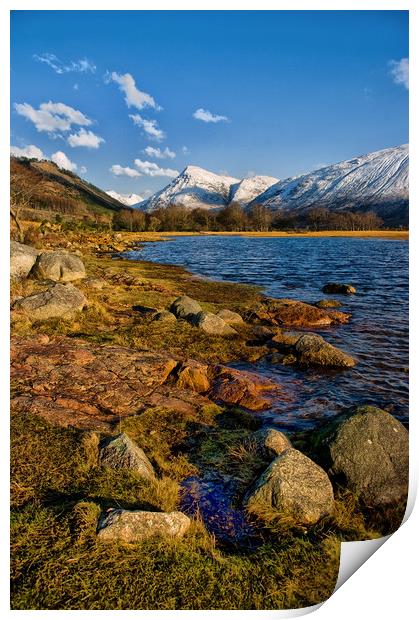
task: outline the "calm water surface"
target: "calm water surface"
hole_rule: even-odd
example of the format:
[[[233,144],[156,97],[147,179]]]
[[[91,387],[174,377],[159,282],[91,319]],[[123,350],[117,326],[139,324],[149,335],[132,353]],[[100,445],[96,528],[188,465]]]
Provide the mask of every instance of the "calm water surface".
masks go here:
[[[207,237],[179,237],[167,242],[145,244],[139,252],[129,252],[129,258],[180,265],[192,272],[209,278],[261,285],[268,296],[287,297],[312,303],[325,297],[320,290],[327,281],[352,283],[358,290],[355,296],[332,296],[343,303],[342,310],[353,314],[349,324],[315,331],[321,334],[330,342],[358,358],[359,364],[353,369],[335,371],[315,370],[301,370],[288,366],[275,365],[263,360],[255,364],[233,363],[235,367],[255,370],[274,379],[284,386],[284,396],[273,409],[263,414],[266,422],[286,431],[304,430],[337,413],[344,407],[359,403],[375,404],[385,408],[406,423],[408,413],[408,242],[399,240],[348,238],[256,238],[211,236]]]

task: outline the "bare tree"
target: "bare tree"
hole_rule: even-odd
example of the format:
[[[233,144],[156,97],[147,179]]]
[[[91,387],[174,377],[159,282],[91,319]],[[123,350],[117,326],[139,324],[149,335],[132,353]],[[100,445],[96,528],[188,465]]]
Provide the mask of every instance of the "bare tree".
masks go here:
[[[25,175],[17,171],[11,171],[10,192],[10,215],[16,226],[19,242],[24,243],[24,234],[20,217],[22,209],[30,207],[33,199],[33,186]]]

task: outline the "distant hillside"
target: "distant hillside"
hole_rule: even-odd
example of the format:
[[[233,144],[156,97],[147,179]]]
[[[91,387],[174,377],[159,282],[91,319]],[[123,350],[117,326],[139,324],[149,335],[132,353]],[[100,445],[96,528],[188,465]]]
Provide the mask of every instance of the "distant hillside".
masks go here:
[[[52,162],[46,160],[40,161],[31,159],[10,157],[11,181],[11,192],[22,204],[25,210],[29,210],[58,213],[78,218],[85,218],[89,219],[119,211],[127,207],[115,198],[71,172],[60,168]]]

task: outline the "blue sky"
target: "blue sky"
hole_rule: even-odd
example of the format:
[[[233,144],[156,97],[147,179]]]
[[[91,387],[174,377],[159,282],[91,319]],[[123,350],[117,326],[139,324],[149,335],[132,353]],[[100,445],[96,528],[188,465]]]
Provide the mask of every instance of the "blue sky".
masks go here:
[[[100,187],[144,196],[166,185],[174,174],[191,164],[240,178],[250,174],[267,174],[281,179],[364,153],[408,142],[408,15],[406,11],[202,11],[14,11],[11,22],[11,144],[24,152],[33,144],[44,156],[72,169]]]

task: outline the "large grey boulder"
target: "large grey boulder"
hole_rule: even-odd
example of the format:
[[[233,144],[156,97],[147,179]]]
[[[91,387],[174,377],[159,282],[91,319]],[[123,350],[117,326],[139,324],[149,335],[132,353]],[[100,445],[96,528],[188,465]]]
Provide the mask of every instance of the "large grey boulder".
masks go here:
[[[325,471],[301,452],[292,448],[279,455],[268,467],[245,497],[244,501],[248,511],[261,517],[276,515],[291,523],[303,525],[312,525],[316,523],[322,518],[332,514],[334,509],[334,499],[332,485]]]
[[[405,427],[395,418],[387,412],[372,406],[361,406],[350,410],[320,430],[315,440],[315,446],[332,474],[338,477],[368,505],[375,506],[393,503],[406,498],[408,489],[408,433]]]
[[[39,251],[32,247],[15,241],[10,241],[10,277],[17,279],[22,279],[27,277],[35,263],[39,253]]]
[[[199,328],[209,335],[220,336],[231,336],[238,335],[236,331],[222,319],[218,316],[210,312],[202,311],[190,318],[193,325]]]
[[[169,309],[177,318],[188,319],[202,311],[202,308],[198,302],[190,297],[185,295],[177,298],[171,305]]]
[[[327,342],[320,335],[308,333],[300,337],[295,346],[295,350],[299,363],[304,366],[315,365],[329,367],[352,367],[356,365],[357,361],[348,354]]]
[[[143,511],[139,510],[135,511],[131,511],[120,509],[116,509],[107,512],[100,517],[98,525],[98,539],[105,541],[118,541],[128,543],[134,543],[155,536],[167,536],[179,538],[183,536],[190,526],[191,520],[184,514],[180,512],[169,512],[171,513]]]
[[[231,311],[227,309],[222,309],[216,315],[229,325],[234,326],[239,326],[244,324],[243,318],[238,313]]]
[[[86,274],[83,262],[79,256],[65,251],[52,251],[54,252],[43,253],[39,256],[33,269],[33,273],[38,279],[65,282],[70,282],[84,278]]]
[[[263,428],[251,434],[250,441],[256,446],[256,452],[263,458],[272,459],[281,454],[286,450],[292,447],[292,446],[285,434],[273,428]]]
[[[150,480],[155,480],[155,473],[152,465],[142,449],[123,432],[115,437],[107,438],[101,442],[99,457],[99,463],[114,469],[129,469],[135,472],[141,477]]]
[[[341,283],[327,283],[322,289],[323,292],[327,294],[356,294],[356,288],[352,285]]]
[[[84,308],[87,304],[87,299],[78,289],[71,284],[63,284],[57,283],[47,290],[21,299],[17,300],[13,306],[13,310],[21,311],[28,315],[31,320],[46,320],[52,318],[72,318],[76,313]]]

